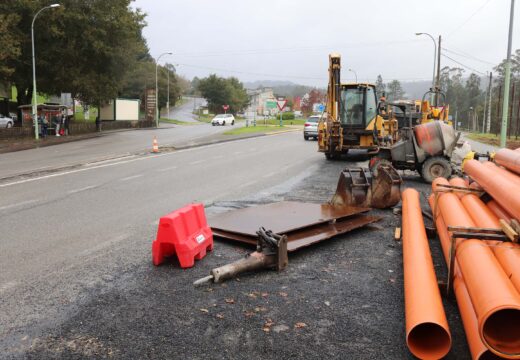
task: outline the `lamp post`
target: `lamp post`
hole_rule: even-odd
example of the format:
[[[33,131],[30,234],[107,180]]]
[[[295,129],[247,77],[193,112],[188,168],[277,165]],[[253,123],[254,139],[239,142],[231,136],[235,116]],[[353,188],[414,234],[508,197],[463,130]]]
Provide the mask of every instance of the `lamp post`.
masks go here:
[[[38,140],[39,138],[39,133],[37,115],[37,95],[36,78],[35,61],[34,28],[34,24],[37,17],[43,10],[51,8],[55,8],[60,6],[60,4],[56,3],[42,8],[34,15],[31,26],[32,55],[33,84],[33,94],[32,115],[35,128],[35,139]]]
[[[174,53],[170,52],[166,52],[159,55],[156,61],[156,70],[155,79],[156,85],[155,89],[156,103],[156,115],[155,113],[156,121],[156,126],[158,129],[159,125],[159,112],[158,83],[158,66],[160,58],[165,55],[171,55]]]
[[[354,73],[356,82],[357,84],[358,80],[357,74],[353,69],[349,69],[347,70],[353,73]]]
[[[416,36],[425,35],[426,35],[432,39],[434,46],[434,55],[433,70],[432,85],[432,89],[434,89],[436,84],[435,77],[436,68],[437,48],[437,44],[434,37],[430,34],[429,33],[425,33],[419,32],[420,33],[415,33]],[[431,95],[431,103],[433,104],[434,99],[434,95],[432,93]]]

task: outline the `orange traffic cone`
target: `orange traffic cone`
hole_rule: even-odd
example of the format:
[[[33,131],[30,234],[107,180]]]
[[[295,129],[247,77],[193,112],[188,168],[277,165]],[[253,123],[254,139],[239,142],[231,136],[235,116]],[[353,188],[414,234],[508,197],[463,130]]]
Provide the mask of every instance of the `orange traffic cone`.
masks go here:
[[[157,139],[155,135],[153,139],[153,143],[152,152],[154,153],[158,153],[159,151],[159,149]]]

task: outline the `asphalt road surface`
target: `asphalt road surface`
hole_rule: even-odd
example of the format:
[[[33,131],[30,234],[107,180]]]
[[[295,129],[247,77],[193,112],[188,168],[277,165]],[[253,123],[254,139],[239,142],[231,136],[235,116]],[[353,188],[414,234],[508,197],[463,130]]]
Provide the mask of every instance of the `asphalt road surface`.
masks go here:
[[[11,176],[37,170],[43,170],[51,168],[68,166],[89,161],[98,161],[110,158],[132,154],[137,152],[150,151],[152,147],[153,136],[157,137],[159,146],[177,146],[194,144],[201,140],[223,132],[231,127],[215,127],[205,123],[200,123],[196,125],[186,126],[175,125],[162,123],[159,129],[145,129],[111,132],[103,134],[99,137],[52,146],[39,148],[17,152],[8,153],[0,155],[0,178]]]
[[[214,250],[191,269],[181,270],[175,261],[156,267],[151,264],[151,242],[155,236],[159,217],[187,203],[200,201],[205,203],[208,215],[231,209],[284,200],[326,202],[334,192],[339,172],[345,166],[360,166],[365,159],[361,156],[344,161],[327,161],[316,150],[316,142],[304,141],[299,131],[171,152],[116,160],[42,177],[0,182],[0,225],[3,233],[0,239],[0,357],[38,359],[50,358],[63,359],[103,358],[146,359],[412,359],[405,343],[401,245],[393,239],[394,228],[400,224],[400,217],[387,210],[372,211],[383,219],[378,223],[291,254],[288,268],[280,274],[270,271],[248,274],[222,284],[193,288],[192,281],[208,274],[211,269],[241,258],[249,249],[231,243],[216,241]],[[446,359],[470,359],[456,304],[453,299],[444,299],[454,347]],[[431,240],[435,267],[440,280],[447,276],[438,241]],[[429,193],[429,187],[408,171],[404,176],[407,186],[415,187],[425,195]]]
[[[184,97],[186,102],[181,105],[171,109],[168,118],[188,122],[197,122],[197,115],[193,114],[193,111],[201,106],[206,105],[206,100],[202,98],[192,97]]]

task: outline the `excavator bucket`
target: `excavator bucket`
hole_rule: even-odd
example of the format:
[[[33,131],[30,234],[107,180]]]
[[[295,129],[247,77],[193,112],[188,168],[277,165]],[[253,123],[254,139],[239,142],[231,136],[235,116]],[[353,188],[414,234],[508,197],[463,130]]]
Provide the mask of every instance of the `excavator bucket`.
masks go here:
[[[380,164],[374,173],[365,168],[345,168],[340,174],[336,192],[331,199],[330,203],[334,205],[379,208],[386,208],[394,206],[400,201],[400,188],[402,183],[402,179],[395,169],[390,165],[386,165]]]

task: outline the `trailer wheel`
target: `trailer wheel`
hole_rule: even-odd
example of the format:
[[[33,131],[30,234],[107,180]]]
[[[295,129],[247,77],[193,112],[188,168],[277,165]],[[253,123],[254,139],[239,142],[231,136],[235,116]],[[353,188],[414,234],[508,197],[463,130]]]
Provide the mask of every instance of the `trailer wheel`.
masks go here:
[[[431,183],[435,179],[439,177],[449,178],[452,173],[452,168],[449,160],[443,157],[437,157],[430,157],[423,163],[422,168],[421,175],[426,182]]]

